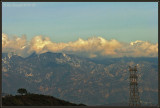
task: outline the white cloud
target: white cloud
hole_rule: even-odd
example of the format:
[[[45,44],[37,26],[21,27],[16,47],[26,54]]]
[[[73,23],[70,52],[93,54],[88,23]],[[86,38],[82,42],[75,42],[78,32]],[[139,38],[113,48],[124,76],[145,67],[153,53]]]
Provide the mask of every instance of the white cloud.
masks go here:
[[[92,58],[101,56],[118,57],[128,56],[137,57],[143,56],[150,57],[154,57],[158,56],[158,42],[157,44],[153,44],[149,42],[143,41],[138,40],[134,42],[126,43],[120,42],[114,39],[110,40],[107,40],[101,37],[92,37],[86,40],[84,40],[80,38],[76,41],[65,43],[55,43],[51,41],[48,37],[38,36],[36,36],[29,42],[28,43],[25,36],[19,37],[14,37],[13,39],[9,39],[7,35],[3,33],[2,36],[2,51],[5,52],[14,52],[22,56],[26,56],[30,54],[35,51],[37,53],[42,53],[50,51],[51,52],[61,52],[79,55]]]
[[[123,45],[123,47],[117,50],[117,53],[119,53],[119,56],[125,56],[140,57],[142,56],[147,57],[157,57],[158,55],[158,43],[154,44],[150,43],[151,42],[136,40],[138,41],[133,42],[129,42],[131,43],[127,45],[128,44]]]
[[[8,38],[8,35],[3,33],[2,36],[2,52],[13,52],[18,54],[18,55],[22,56],[26,55],[26,52],[28,45],[27,46],[26,36],[19,37],[15,36],[11,39]]]

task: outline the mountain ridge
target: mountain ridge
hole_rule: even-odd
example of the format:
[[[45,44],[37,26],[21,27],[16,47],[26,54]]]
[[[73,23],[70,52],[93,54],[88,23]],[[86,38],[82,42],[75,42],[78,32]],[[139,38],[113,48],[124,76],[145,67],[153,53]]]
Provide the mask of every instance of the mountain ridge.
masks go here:
[[[93,59],[78,57],[78,56],[62,53],[56,53],[48,52],[39,55],[35,54],[27,58],[23,58],[13,55],[13,58],[5,56],[2,57],[2,91],[6,91],[14,94],[14,90],[18,88],[22,87],[26,88],[34,93],[47,94],[52,95],[56,97],[76,103],[83,103],[87,105],[100,105],[119,102],[118,101],[120,98],[121,102],[128,102],[129,92],[129,83],[128,79],[129,75],[128,66],[131,65],[135,65],[139,64],[138,70],[138,74],[141,76],[139,80],[140,89],[142,101],[147,102],[151,101],[151,102],[156,104],[158,97],[157,92],[158,94],[158,77],[157,79],[158,71],[158,58],[148,58],[144,59],[136,58],[128,58],[126,59],[122,58],[116,59],[118,58],[108,58],[101,61],[101,60],[98,61]]]
[[[23,95],[19,95],[11,96],[13,95],[8,95],[4,97],[2,97],[2,105],[5,106],[87,106],[83,104],[78,104],[70,103],[70,102],[59,99],[52,96],[37,94],[30,93],[30,94]]]

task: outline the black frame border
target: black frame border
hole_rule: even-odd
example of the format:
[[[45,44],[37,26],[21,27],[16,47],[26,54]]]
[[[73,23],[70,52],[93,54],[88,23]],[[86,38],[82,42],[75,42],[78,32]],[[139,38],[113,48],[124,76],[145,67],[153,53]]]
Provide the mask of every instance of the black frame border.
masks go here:
[[[147,106],[133,107],[136,108],[160,108],[160,71],[159,73],[160,69],[160,63],[159,52],[160,54],[159,47],[160,40],[159,36],[160,36],[159,30],[160,32],[159,26],[160,28],[160,22],[159,20],[160,16],[159,12],[160,14],[160,4],[159,0],[98,0],[100,1],[96,0],[2,0],[0,3],[0,14],[1,22],[0,20],[1,31],[0,29],[1,36],[0,40],[1,44],[0,51],[1,52],[0,57],[2,58],[2,2],[158,2],[158,106]],[[1,96],[2,90],[2,60],[1,58],[0,60],[0,70],[1,68],[0,75],[0,108],[29,108],[27,107],[32,108],[40,108],[38,107],[45,108],[67,108],[65,107],[70,108],[131,108],[128,106],[2,106],[2,94]]]

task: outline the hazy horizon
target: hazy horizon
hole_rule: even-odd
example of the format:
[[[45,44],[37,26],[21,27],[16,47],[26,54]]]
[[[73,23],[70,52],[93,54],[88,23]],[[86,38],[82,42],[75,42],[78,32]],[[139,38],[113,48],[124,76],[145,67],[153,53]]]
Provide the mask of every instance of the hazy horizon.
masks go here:
[[[41,36],[35,36],[32,40],[28,41],[27,42],[26,36],[10,38],[9,39],[8,35],[3,33],[2,36],[2,52],[7,52],[5,53],[12,52],[13,52],[20,56],[26,57],[27,56],[34,52],[38,53],[38,54],[46,52],[52,52],[72,54],[80,55],[86,57],[92,58],[99,57],[125,57],[123,56],[130,57],[158,57],[158,43],[154,44],[147,41],[143,41],[139,40],[132,42],[129,43],[125,42],[121,42],[117,40],[114,39],[108,40],[104,38],[100,37],[92,37],[85,40],[81,38],[75,41],[73,41],[66,43],[60,42],[62,43],[56,43],[51,41],[50,38]]]

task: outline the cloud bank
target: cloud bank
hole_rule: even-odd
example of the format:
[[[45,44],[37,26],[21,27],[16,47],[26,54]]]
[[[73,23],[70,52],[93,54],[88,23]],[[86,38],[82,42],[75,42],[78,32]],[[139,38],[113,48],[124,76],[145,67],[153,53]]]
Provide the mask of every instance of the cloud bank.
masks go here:
[[[32,40],[28,42],[26,38],[26,36],[16,37],[9,39],[8,35],[3,33],[2,36],[2,52],[7,52],[5,53],[12,52],[13,52],[20,56],[26,57],[27,56],[34,52],[35,52],[38,54],[44,53],[49,51],[50,52],[61,52],[71,54],[75,54],[81,56],[93,58],[96,57],[121,57],[125,56],[130,57],[157,57],[158,55],[158,43],[154,44],[150,43],[151,42],[136,40],[138,41],[128,43],[120,42],[114,39],[110,40],[105,39],[101,37],[93,37],[89,38],[86,40],[84,40],[80,38],[76,41],[65,43],[56,43],[51,41],[50,38],[41,36],[35,36]]]

